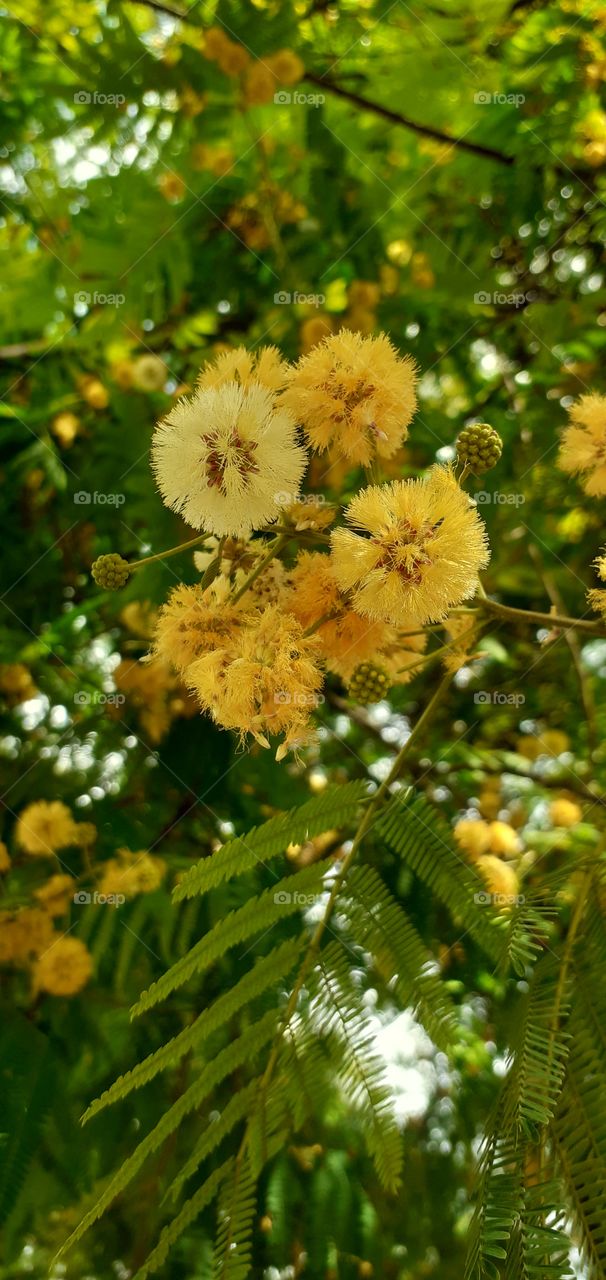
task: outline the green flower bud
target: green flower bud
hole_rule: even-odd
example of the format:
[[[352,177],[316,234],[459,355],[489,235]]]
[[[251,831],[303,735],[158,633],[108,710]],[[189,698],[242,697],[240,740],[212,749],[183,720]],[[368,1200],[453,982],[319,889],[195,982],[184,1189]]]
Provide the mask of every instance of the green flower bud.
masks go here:
[[[348,684],[348,694],[351,700],[366,705],[380,701],[388,693],[392,682],[389,675],[385,669],[370,662],[360,663],[355,669]]]
[[[127,561],[117,553],[110,553],[98,557],[92,565],[91,572],[93,579],[101,588],[109,590],[118,590],[126,584],[131,572],[131,567]]]
[[[475,475],[481,475],[494,467],[498,462],[501,456],[503,446],[501,438],[497,432],[488,424],[473,424],[462,431],[456,441],[457,456],[459,461]]]

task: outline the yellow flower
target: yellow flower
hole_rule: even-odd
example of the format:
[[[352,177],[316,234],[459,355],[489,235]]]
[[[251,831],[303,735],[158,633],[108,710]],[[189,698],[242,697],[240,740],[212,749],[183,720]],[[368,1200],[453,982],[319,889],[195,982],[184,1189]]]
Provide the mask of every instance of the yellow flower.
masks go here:
[[[301,347],[303,354],[307,354],[309,352],[322,341],[333,333],[333,323],[331,318],[327,316],[318,316],[316,317],[310,317],[302,323],[299,334]]]
[[[60,801],[38,801],[27,806],[19,815],[15,829],[15,840],[19,847],[29,854],[35,856],[50,856],[57,850],[74,843],[75,824],[69,809]]]
[[[282,49],[264,60],[280,84],[290,87],[298,83],[303,77],[305,73],[305,67],[299,56],[290,49]]]
[[[232,43],[222,27],[209,27],[204,34],[203,45],[203,52],[206,58],[213,61],[217,59],[226,47]]]
[[[272,101],[277,85],[277,80],[270,68],[261,62],[257,61],[247,68],[244,77],[244,99],[246,104],[250,106],[266,104]]]
[[[182,673],[194,661],[206,652],[223,645],[242,620],[243,613],[225,603],[225,594],[229,587],[227,580],[217,580],[203,591],[199,586],[179,585],[172,590],[166,602],[159,611],[154,634],[153,653]]]
[[[70,412],[63,412],[56,415],[51,422],[50,429],[62,446],[68,447],[72,444],[78,433],[81,425],[80,420],[76,415]]]
[[[132,634],[140,638],[147,639],[151,637],[157,616],[157,611],[154,605],[148,600],[131,601],[120,611],[120,621]]]
[[[511,825],[503,821],[492,821],[489,826],[490,849],[493,854],[500,856],[510,856],[519,852],[520,846],[519,838]]]
[[[550,808],[550,817],[554,826],[567,828],[575,825],[581,821],[582,815],[582,811],[579,805],[565,797],[558,797],[552,801]]]
[[[166,173],[161,174],[158,180],[158,186],[161,193],[165,199],[172,203],[176,203],[182,199],[186,190],[185,182],[181,176],[174,172],[167,171]]]
[[[243,626],[227,635],[223,644],[194,662],[187,672],[186,680],[198,698],[202,707],[223,728],[237,730],[243,739],[249,733],[264,747],[270,746],[266,735],[283,734],[285,739],[277,754],[278,760],[292,747],[298,746],[309,738],[308,722],[311,712],[317,704],[323,677],[317,663],[319,642],[316,636],[305,637],[299,622],[274,604],[262,612],[250,615]]]
[[[92,957],[83,942],[70,936],[60,936],[37,961],[33,973],[34,989],[58,996],[70,996],[76,994],[84,988],[92,975],[93,967]]]
[[[0,690],[5,696],[10,705],[16,705],[34,697],[37,691],[30,672],[27,667],[20,663],[0,664]]]
[[[570,425],[564,431],[557,465],[564,471],[580,475],[582,486],[589,496],[606,496],[606,396],[592,393],[581,397],[569,410]]]
[[[46,912],[38,908],[27,908],[17,912],[15,915],[5,914],[0,917],[0,963],[14,962],[18,964],[25,963],[33,956],[38,954],[49,946],[54,936],[52,920]]]
[[[488,891],[492,897],[494,905],[505,911],[511,910],[514,899],[518,896],[519,882],[517,874],[511,864],[504,862],[498,857],[491,855],[483,855],[477,859],[476,865],[486,884]]]
[[[323,500],[321,495],[302,495],[300,499],[290,504],[284,508],[283,519],[297,530],[301,531],[310,529],[322,531],[328,527],[335,519],[337,512],[336,506]]]
[[[331,534],[333,567],[338,584],[345,591],[352,590],[354,608],[365,616],[398,624],[413,621],[422,625],[443,619],[450,609],[475,593],[478,571],[486,566],[489,556],[485,529],[477,511],[446,469],[434,467],[425,479],[393,482],[380,487],[369,487],[355,497],[346,510],[346,518],[353,529],[337,529]]]
[[[3,874],[9,871],[11,866],[11,860],[6,845],[0,840],[0,874]]]
[[[66,913],[73,898],[75,882],[72,876],[64,874],[55,874],[41,887],[34,891],[34,896],[49,916],[53,917],[62,915]]]
[[[521,735],[517,740],[517,751],[532,762],[542,755],[559,756],[567,750],[570,744],[570,739],[564,731],[555,729],[554,730],[546,729],[534,735]]]
[[[127,900],[143,893],[151,893],[160,887],[166,873],[166,864],[164,860],[145,851],[141,851],[133,853],[125,849],[119,849],[115,859],[111,859],[104,864],[98,886],[98,893],[118,897],[122,894]]]
[[[482,855],[488,852],[490,845],[490,834],[488,824],[481,820],[460,819],[456,824],[454,830],[455,839],[459,845],[465,852],[473,863]]]
[[[154,391],[161,390],[166,381],[168,373],[165,363],[156,355],[149,353],[141,355],[134,360],[131,367],[133,385],[143,391]]]
[[[227,383],[235,382],[244,387],[259,384],[268,391],[276,392],[284,386],[289,367],[275,346],[266,345],[251,353],[243,346],[222,352],[202,367],[196,383],[197,389],[204,389],[222,387]]]
[[[327,614],[335,614],[334,619],[324,623],[316,632],[326,667],[347,680],[359,664],[374,656],[381,647],[393,638],[393,631],[384,622],[372,622],[355,613],[341,594],[332,569],[330,557],[319,552],[301,552],[289,577],[288,588],[283,597],[283,608],[295,617],[305,630]]]
[[[217,64],[225,75],[235,78],[243,73],[251,61],[249,52],[242,45],[233,41],[225,40],[216,57]]]
[[[411,356],[399,357],[386,335],[366,337],[343,330],[326,339],[300,360],[290,373],[282,401],[302,425],[312,447],[319,452],[334,444],[352,464],[368,465],[375,455],[390,458],[407,436],[407,428],[416,409],[416,366]]]
[[[296,442],[295,422],[288,411],[277,405],[269,391],[258,382],[241,386],[234,380],[221,386],[198,389],[192,398],[180,400],[156,429],[153,444],[152,461],[163,500],[194,528],[202,528],[220,535],[242,536],[278,518],[281,493],[297,494],[306,461],[305,453]]]

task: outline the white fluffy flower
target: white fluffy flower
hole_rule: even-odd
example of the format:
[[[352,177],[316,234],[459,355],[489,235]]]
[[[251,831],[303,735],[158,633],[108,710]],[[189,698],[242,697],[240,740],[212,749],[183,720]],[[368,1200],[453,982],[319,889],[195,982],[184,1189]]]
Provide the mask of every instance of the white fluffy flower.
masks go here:
[[[232,380],[219,387],[200,388],[191,397],[181,399],[156,429],[152,447],[152,464],[164,502],[194,528],[207,530],[219,535],[243,536],[276,519],[285,501],[285,494],[296,496],[306,463],[305,451],[296,443],[294,420],[290,413],[277,407],[271,392],[257,382],[242,386]]]

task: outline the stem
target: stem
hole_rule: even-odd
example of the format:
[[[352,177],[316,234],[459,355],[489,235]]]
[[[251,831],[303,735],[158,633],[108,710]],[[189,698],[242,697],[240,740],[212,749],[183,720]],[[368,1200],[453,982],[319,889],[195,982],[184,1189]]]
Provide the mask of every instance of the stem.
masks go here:
[[[507,166],[514,164],[514,158],[492,148],[471,142],[445,133],[428,125],[423,125],[341,86],[324,76],[307,71],[305,75],[306,80],[326,89],[333,94],[364,110],[370,111],[394,124],[403,126],[422,136],[431,138],[435,141],[463,150],[480,157],[493,160]]]
[[[280,1050],[282,1035],[294,1014],[301,990],[319,951],[321,942],[334,910],[337,898],[362,842],[370,827],[376,811],[380,807],[392,784],[398,777],[407,756],[434,715],[451,680],[449,675],[444,676],[393,763],[392,767],[365,810],[350,848],[334,881],[322,919],[318,923],[311,939],[289,999],[260,1082],[258,1097],[263,1100],[269,1086]],[[248,1144],[250,1128],[250,1121],[245,1130],[235,1161],[235,1179],[237,1183]],[[231,1232],[226,1242],[226,1255],[231,1243]]]
[[[490,612],[514,622],[536,623],[559,627],[569,627],[586,631],[596,636],[604,635],[606,632],[600,630],[598,621],[588,620],[581,618],[572,618],[552,613],[546,613],[521,609],[499,603],[484,595],[480,601],[480,606]]]
[[[286,544],[288,540],[285,536],[280,536],[272,545],[266,554],[239,589],[231,598],[231,604],[237,603],[244,594],[253,584],[269,564],[280,552]]]
[[[293,527],[274,525],[263,528],[260,532],[273,533],[277,533],[285,535],[289,540],[294,539],[311,539],[320,541],[327,544],[330,544],[330,536],[322,533],[311,530],[298,530]]]
[[[133,562],[130,565],[131,572],[141,567],[158,561],[163,560],[180,552],[194,547],[211,536],[207,531],[197,537],[165,551],[157,553]]]

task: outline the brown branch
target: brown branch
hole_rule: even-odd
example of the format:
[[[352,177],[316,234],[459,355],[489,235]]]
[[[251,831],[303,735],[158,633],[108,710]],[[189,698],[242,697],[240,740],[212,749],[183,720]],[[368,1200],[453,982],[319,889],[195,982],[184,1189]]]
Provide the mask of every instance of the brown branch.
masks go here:
[[[490,147],[468,141],[464,138],[452,136],[428,125],[421,124],[364,97],[353,91],[346,89],[326,77],[307,71],[305,76],[306,80],[353,104],[363,110],[369,111],[394,124],[400,125],[434,141],[454,147],[485,159],[490,159],[507,166],[513,165],[515,158]]]

